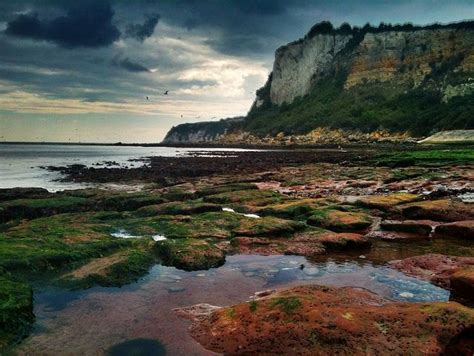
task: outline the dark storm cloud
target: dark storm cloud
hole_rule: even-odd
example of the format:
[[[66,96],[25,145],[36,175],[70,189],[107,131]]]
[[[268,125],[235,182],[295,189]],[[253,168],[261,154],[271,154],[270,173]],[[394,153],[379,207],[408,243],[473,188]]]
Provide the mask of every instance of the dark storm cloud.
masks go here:
[[[131,60],[128,57],[123,59],[116,57],[115,56],[111,63],[115,66],[120,67],[130,72],[151,72],[148,68],[141,64],[135,62]]]
[[[155,14],[151,15],[147,15],[145,22],[142,24],[133,24],[128,26],[126,30],[126,35],[137,40],[142,42],[146,39],[150,37],[153,33],[158,22],[160,18],[160,14]]]
[[[50,20],[46,19],[40,19],[36,13],[24,14],[19,15],[8,23],[5,32],[8,35],[40,40],[50,41],[64,47],[97,47],[108,46],[120,38],[120,32],[116,26],[112,23],[114,12],[109,2],[105,0],[84,0],[80,1],[67,3],[65,15],[54,18]]]
[[[269,15],[273,15],[280,14],[285,12],[287,7],[291,6],[292,2],[291,1],[271,0],[231,0],[230,3],[242,12],[248,14]]]
[[[225,54],[256,57],[266,56],[274,50],[285,41],[304,34],[301,30],[301,26],[296,26],[293,16],[296,9],[306,9],[317,6],[321,0],[295,0],[291,1],[279,0],[228,0],[224,1],[212,0],[205,1],[189,0],[161,1],[149,0],[140,0],[143,11],[160,13],[162,21],[185,29],[193,33],[203,34],[209,38],[208,42],[214,49]],[[117,8],[126,8],[125,12],[133,11],[133,4],[116,2]],[[311,23],[318,20],[317,16]]]

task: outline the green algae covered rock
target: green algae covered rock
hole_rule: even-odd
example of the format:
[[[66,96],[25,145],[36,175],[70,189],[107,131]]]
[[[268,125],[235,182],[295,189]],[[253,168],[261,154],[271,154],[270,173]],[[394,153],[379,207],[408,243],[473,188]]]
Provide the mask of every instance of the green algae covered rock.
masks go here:
[[[95,258],[70,272],[60,278],[59,283],[62,286],[74,289],[81,288],[88,288],[97,285],[108,287],[119,287],[135,281],[147,273],[149,269],[155,261],[154,254],[150,249],[149,251],[136,249],[137,250],[128,250],[122,251],[106,256]]]
[[[33,307],[33,293],[31,287],[23,283],[14,281],[5,275],[0,275],[0,354],[10,345],[18,341],[29,333],[31,325],[34,320]]]
[[[88,199],[81,197],[59,196],[50,198],[28,199],[21,199],[11,200],[0,203],[0,222],[5,222],[13,219],[34,218],[62,213],[87,210],[91,206],[91,202]]]
[[[412,219],[425,219],[448,222],[472,220],[474,219],[474,210],[471,204],[465,203],[451,199],[440,199],[438,200],[432,200],[420,201],[401,205],[397,207],[403,216]]]
[[[267,205],[280,203],[284,201],[285,197],[279,193],[269,190],[241,190],[237,191],[231,191],[218,194],[210,195],[204,197],[205,201],[218,204],[234,204],[254,206],[263,206]]]
[[[349,212],[332,209],[319,209],[314,211],[308,220],[308,224],[332,230],[333,231],[340,232],[359,231],[367,228],[373,223],[373,218],[368,214],[361,212]]]
[[[356,200],[355,204],[359,206],[368,208],[384,210],[389,210],[400,204],[409,203],[421,200],[421,197],[417,195],[408,193],[394,193],[387,195],[377,195],[362,197]]]
[[[206,187],[199,190],[195,193],[199,196],[204,196],[220,194],[230,192],[236,191],[255,190],[259,188],[253,183],[229,183],[231,184],[218,185]]]
[[[259,215],[269,215],[276,216],[284,218],[297,218],[304,217],[311,214],[314,210],[319,208],[326,203],[326,199],[300,199],[292,201],[286,201],[282,203],[278,204],[269,205],[262,208],[257,211]]]
[[[136,214],[143,216],[170,215],[189,215],[202,213],[206,212],[217,211],[222,211],[222,206],[215,204],[202,202],[193,200],[195,201],[179,202],[169,202],[161,204],[155,205],[151,205],[145,206],[137,210]]]
[[[257,218],[247,218],[241,219],[238,226],[232,230],[235,235],[246,236],[280,236],[290,234],[296,232],[305,228],[307,226],[303,222],[272,217],[268,216],[269,217]]]
[[[223,265],[225,261],[225,251],[217,246],[213,241],[189,238],[187,239],[168,240],[156,243],[156,249],[164,265],[171,266],[188,271],[203,270]]]

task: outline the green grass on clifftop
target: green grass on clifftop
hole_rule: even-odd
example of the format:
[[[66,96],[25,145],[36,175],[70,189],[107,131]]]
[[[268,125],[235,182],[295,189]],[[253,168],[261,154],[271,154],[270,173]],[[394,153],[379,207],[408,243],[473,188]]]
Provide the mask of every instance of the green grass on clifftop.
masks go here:
[[[464,129],[474,129],[474,94],[451,98],[447,103],[443,102],[441,92],[426,88],[411,89],[402,85],[388,85],[384,83],[369,83],[348,89],[343,89],[347,75],[344,70],[319,82],[308,95],[295,99],[293,103],[278,106],[267,103],[260,108],[251,110],[241,129],[259,135],[275,135],[280,132],[287,134],[305,134],[318,127],[325,127],[333,129],[358,130],[365,132],[370,132],[378,130],[385,130],[393,132],[409,132],[416,137],[425,136],[441,130]]]
[[[446,149],[442,150],[420,150],[400,152],[389,154],[383,154],[376,158],[376,163],[379,165],[383,165],[393,167],[420,166],[436,166],[451,165],[470,164],[474,163],[474,149]]]

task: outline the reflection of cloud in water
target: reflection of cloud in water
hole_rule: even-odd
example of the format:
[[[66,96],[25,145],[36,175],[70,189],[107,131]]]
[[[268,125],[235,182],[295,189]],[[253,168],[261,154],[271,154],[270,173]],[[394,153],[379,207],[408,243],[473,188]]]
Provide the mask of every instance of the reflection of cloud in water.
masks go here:
[[[263,260],[259,263],[248,262],[244,263],[232,263],[233,267],[239,270],[246,276],[254,276],[258,278],[263,278],[268,286],[283,285],[296,282],[324,284],[338,286],[349,286],[365,288],[391,299],[416,302],[421,301],[445,301],[449,299],[449,292],[426,281],[407,276],[402,273],[386,267],[377,267],[369,263],[362,263],[350,262],[338,263],[331,261],[315,264],[308,262],[304,257],[288,256],[283,256],[276,260],[269,260],[267,265]]]
[[[35,291],[35,315],[45,329],[39,329],[23,343],[22,350],[34,354],[61,354],[66,344],[85,354],[94,354],[97,350],[111,347],[127,338],[143,337],[162,340],[170,354],[193,354],[198,346],[188,333],[188,324],[174,315],[173,308],[204,302],[215,305],[230,305],[247,300],[258,291],[276,288],[285,288],[302,284],[361,287],[389,298],[405,301],[447,300],[450,293],[429,283],[412,278],[386,267],[377,267],[366,261],[344,262],[327,261],[320,263],[309,262],[306,258],[298,256],[271,256],[236,255],[227,257],[224,266],[203,271],[188,272],[157,264],[137,282],[118,288],[95,287],[81,291],[70,291],[52,288]],[[124,335],[121,339],[116,335]]]

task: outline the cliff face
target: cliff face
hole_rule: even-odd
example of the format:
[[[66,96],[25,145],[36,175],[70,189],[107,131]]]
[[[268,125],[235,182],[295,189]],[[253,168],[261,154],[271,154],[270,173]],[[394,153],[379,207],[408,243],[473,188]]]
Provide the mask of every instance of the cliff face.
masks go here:
[[[303,42],[294,44],[279,48],[276,52],[270,93],[270,99],[273,104],[280,105],[286,102],[292,102],[296,97],[303,96],[309,93],[314,83],[323,77],[329,74],[334,67],[336,57],[346,46],[352,36],[330,35],[320,35]]]
[[[407,31],[390,31],[378,33],[366,33],[355,48],[348,48],[357,41],[354,34],[339,35],[335,34],[323,34],[279,48],[276,52],[268,98],[257,96],[257,108],[266,100],[270,100],[271,104],[278,105],[285,103],[292,103],[295,99],[309,94],[318,81],[333,74],[335,70],[343,68],[347,70],[347,77],[344,84],[344,89],[373,82],[388,82],[392,85],[414,88],[418,86],[441,65],[453,64],[452,72],[474,72],[474,30],[448,28],[442,29]],[[438,83],[441,90],[449,90],[446,86],[442,88],[442,83]],[[471,84],[472,78],[466,77],[465,81]]]
[[[257,91],[255,100],[245,120],[229,128],[217,138],[220,143],[233,142],[236,137],[252,137],[253,141],[266,137],[280,137],[284,142],[291,141],[291,137],[310,143],[317,143],[312,131],[324,128],[323,132],[345,131],[351,133],[346,137],[374,137],[370,133],[383,132],[383,138],[387,135],[420,137],[429,135],[441,130],[464,129],[474,129],[474,21],[454,24],[417,27],[409,25],[399,26],[382,25],[378,27],[351,28],[348,24],[336,30],[328,23],[316,24],[304,38],[283,46],[276,51],[273,69],[265,86]],[[207,137],[198,126],[194,126],[195,134]]]
[[[167,134],[162,143],[165,144],[193,144],[213,142],[219,139],[228,132],[228,130],[236,124],[243,121],[243,118],[231,118],[229,119],[224,119],[219,121],[207,122],[202,122],[190,124],[183,124],[173,127]]]

